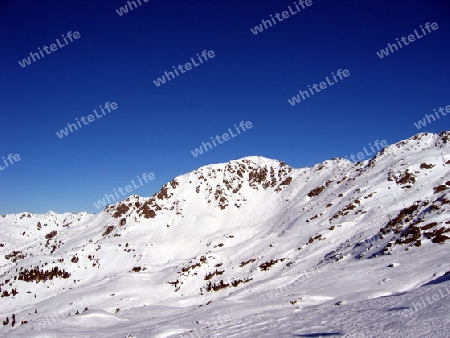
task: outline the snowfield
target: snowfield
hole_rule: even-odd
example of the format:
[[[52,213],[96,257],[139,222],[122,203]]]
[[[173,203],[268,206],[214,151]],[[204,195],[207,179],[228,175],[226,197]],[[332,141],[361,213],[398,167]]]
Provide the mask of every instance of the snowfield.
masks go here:
[[[133,196],[107,207],[99,214],[78,213],[10,214],[0,216],[0,337],[11,337],[450,337],[450,131],[437,134],[423,133],[387,147],[370,160],[354,163],[341,158],[329,160],[309,168],[294,169],[284,162],[256,156],[248,157],[226,163],[209,165],[175,178],[152,197]]]

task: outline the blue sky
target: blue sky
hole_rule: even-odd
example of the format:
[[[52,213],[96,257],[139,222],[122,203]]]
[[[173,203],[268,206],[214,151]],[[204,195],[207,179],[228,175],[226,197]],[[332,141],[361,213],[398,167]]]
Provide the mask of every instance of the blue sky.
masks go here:
[[[328,159],[356,154],[376,140],[394,143],[422,131],[437,132],[450,129],[450,116],[446,116],[418,130],[413,124],[435,109],[449,105],[450,5],[445,1],[314,1],[310,6],[256,35],[249,30],[274,15],[294,7],[294,0],[228,1],[148,1],[120,17],[115,11],[128,2],[120,0],[87,2],[46,0],[40,1],[2,1],[0,8],[0,26],[1,42],[0,158],[19,153],[21,159],[0,171],[0,213],[100,211],[93,203],[146,173],[153,173],[157,178],[130,192],[149,197],[173,178],[207,164],[225,162],[247,156],[259,155],[284,161],[296,168],[310,166]],[[292,107],[287,100],[340,69],[349,69],[350,76]],[[184,64],[204,50],[214,50],[215,57],[159,87],[152,82],[178,64]],[[55,133],[108,102],[116,102],[119,108],[61,139]],[[375,54],[398,38],[412,34],[428,22],[436,22],[439,28],[382,59]],[[221,135],[241,121],[252,121],[252,128],[197,157],[190,152],[217,135]],[[81,33],[79,38],[23,68],[17,63],[39,49],[54,43],[69,31]]]

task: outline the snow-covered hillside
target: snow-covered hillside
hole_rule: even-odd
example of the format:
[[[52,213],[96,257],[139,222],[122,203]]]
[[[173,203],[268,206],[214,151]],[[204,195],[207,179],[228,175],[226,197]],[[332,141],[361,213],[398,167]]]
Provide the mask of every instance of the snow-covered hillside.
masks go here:
[[[108,207],[100,214],[75,213],[38,215],[27,213],[0,216],[0,321],[0,336],[12,337],[217,337],[450,337],[450,266],[448,262],[450,243],[450,131],[438,134],[423,133],[385,148],[371,160],[355,163],[342,159],[333,159],[310,168],[294,169],[284,162],[255,156],[220,164],[209,165],[175,178],[150,198],[134,196]]]

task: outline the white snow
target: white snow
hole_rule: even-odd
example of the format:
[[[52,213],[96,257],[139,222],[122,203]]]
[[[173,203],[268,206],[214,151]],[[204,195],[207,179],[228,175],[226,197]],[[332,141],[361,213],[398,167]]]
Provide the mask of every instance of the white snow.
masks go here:
[[[279,161],[256,156],[204,167],[174,179],[153,197],[132,196],[107,208],[98,215],[83,213],[10,214],[0,217],[0,293],[16,290],[18,294],[0,298],[0,321],[8,320],[8,325],[0,325],[0,335],[6,337],[346,337],[450,337],[450,275],[441,277],[450,270],[448,261],[450,240],[440,241],[438,235],[450,237],[450,132],[439,134],[419,134],[412,138],[389,146],[373,159],[354,164],[344,159],[333,159],[309,168],[294,169]],[[19,273],[36,266],[45,271],[57,267],[71,275],[38,282],[18,280]],[[230,285],[217,291],[207,291],[208,284],[219,286],[220,281]],[[16,319],[15,326],[11,325],[13,313]]]

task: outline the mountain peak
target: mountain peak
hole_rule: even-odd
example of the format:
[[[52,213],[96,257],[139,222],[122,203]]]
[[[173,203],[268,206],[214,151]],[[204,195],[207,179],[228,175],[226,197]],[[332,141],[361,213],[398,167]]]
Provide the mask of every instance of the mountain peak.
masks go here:
[[[258,156],[250,156],[228,162],[203,166],[187,174],[178,176],[168,183],[162,186],[161,190],[149,198],[143,198],[136,195],[132,195],[124,201],[106,207],[105,211],[112,214],[116,218],[131,216],[134,212],[138,217],[155,218],[158,214],[178,210],[176,215],[182,215],[182,205],[191,198],[203,200],[205,204],[210,204],[223,210],[229,207],[239,208],[246,200],[250,191],[271,189],[276,192],[280,192],[283,188],[291,183],[293,178],[289,175],[295,170],[283,162]]]

